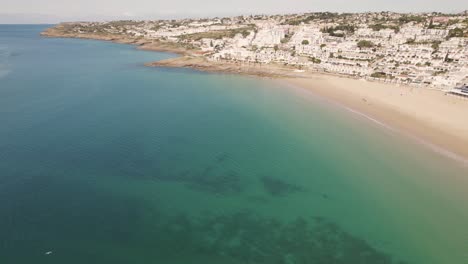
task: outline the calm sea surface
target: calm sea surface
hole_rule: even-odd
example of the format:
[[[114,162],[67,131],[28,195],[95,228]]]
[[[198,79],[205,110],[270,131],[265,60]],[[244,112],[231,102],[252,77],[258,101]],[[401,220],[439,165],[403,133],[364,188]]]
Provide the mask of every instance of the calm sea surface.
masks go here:
[[[200,73],[188,70],[147,68],[142,63],[168,58],[175,55],[135,50],[132,46],[86,40],[41,38],[39,34],[46,26],[0,26],[0,264],[84,263],[233,264],[378,264],[383,263],[468,264],[468,172],[467,168],[307,92],[265,80],[235,76]]]

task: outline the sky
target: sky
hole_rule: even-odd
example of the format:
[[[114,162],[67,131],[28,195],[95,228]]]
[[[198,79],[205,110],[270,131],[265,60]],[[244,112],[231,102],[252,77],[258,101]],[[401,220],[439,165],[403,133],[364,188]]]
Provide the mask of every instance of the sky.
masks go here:
[[[467,0],[350,0],[233,0],[227,1],[223,0],[0,0],[0,23],[54,23],[66,21],[89,20],[138,19],[149,19],[172,18],[228,16],[244,14],[270,14],[297,13],[319,11],[347,12],[384,11],[411,12],[433,11],[446,12],[460,12],[468,9]]]

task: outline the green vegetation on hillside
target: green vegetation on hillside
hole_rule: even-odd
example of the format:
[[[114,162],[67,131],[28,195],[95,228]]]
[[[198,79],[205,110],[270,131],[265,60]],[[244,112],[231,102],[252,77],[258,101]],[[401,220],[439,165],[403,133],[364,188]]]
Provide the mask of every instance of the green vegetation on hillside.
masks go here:
[[[338,32],[340,31],[348,33],[354,33],[356,29],[357,28],[353,25],[342,24],[344,25],[340,25],[333,27],[326,27],[320,30],[322,31],[320,32],[327,33],[331,36],[340,37],[344,37],[345,35],[345,33]]]
[[[379,31],[383,29],[393,29],[395,33],[398,33],[400,31],[400,27],[395,25],[388,25],[382,24],[378,23],[380,24],[375,24],[368,26],[375,31]]]
[[[413,15],[403,15],[403,16],[398,19],[398,20],[400,23],[401,24],[405,24],[410,22],[414,22],[419,23],[426,21],[426,18],[421,16]]]
[[[184,35],[180,36],[180,39],[184,40],[197,41],[205,38],[210,39],[214,39],[231,38],[235,37],[237,34],[241,34],[243,37],[247,37],[251,32],[256,30],[257,29],[253,26],[247,26],[249,27],[245,27],[234,29],[220,30],[204,32],[189,34]]]
[[[319,20],[332,20],[342,18],[347,18],[345,17],[352,15],[348,13],[344,13],[340,14],[338,13],[324,12],[318,12],[316,13],[309,13],[302,16],[291,18],[282,23],[284,25],[299,25],[302,23],[306,24],[312,22],[310,21]]]

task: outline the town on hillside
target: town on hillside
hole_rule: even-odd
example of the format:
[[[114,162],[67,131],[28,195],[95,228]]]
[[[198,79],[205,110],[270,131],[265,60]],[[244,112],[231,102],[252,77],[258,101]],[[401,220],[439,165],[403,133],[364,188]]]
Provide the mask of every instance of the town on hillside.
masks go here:
[[[83,22],[66,24],[66,30],[78,34],[98,34],[123,35],[136,39],[171,43],[188,49],[210,61],[228,61],[237,63],[286,65],[295,68],[299,71],[312,71],[332,73],[370,80],[446,89],[465,85],[468,81],[468,11],[455,14],[429,13],[410,13],[405,14],[390,12],[348,13],[332,13],[328,12],[280,15],[257,15],[222,18],[142,21]]]

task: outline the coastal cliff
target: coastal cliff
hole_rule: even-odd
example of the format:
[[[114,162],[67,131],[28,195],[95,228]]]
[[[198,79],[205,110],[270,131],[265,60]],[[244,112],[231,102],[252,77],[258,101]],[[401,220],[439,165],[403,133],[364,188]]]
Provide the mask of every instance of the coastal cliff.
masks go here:
[[[62,23],[47,29],[40,34],[45,37],[64,38],[72,38],[89,39],[96,40],[109,41],[122,44],[127,44],[136,45],[138,49],[165,52],[175,53],[180,55],[184,55],[195,54],[198,50],[191,50],[176,43],[165,41],[144,39],[140,37],[132,37],[127,35],[104,33],[77,32],[73,32],[69,30],[68,26],[74,24],[66,23]]]

